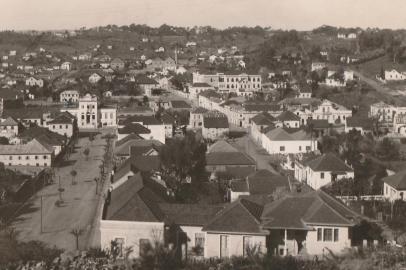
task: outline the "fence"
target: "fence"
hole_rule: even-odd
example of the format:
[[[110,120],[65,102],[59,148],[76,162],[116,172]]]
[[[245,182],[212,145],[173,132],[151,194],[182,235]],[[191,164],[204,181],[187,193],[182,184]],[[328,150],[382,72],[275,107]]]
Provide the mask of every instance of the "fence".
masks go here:
[[[344,202],[353,201],[384,201],[387,199],[382,195],[364,195],[362,196],[334,196],[338,199],[339,199]]]

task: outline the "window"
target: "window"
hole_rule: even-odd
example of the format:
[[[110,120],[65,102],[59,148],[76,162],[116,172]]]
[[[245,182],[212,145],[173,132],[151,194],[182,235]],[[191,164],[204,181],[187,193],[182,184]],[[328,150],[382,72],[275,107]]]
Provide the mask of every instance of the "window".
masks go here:
[[[302,146],[299,146],[299,151],[302,151]]]
[[[139,255],[142,256],[147,252],[147,249],[150,244],[150,241],[147,239],[140,239],[139,242]]]
[[[62,129],[62,125],[60,125],[59,128]]]
[[[284,152],[285,150],[285,146],[280,146],[280,152]]]
[[[252,237],[250,236],[244,236],[243,239],[243,256],[247,256],[248,252],[249,252],[251,247],[252,247]]]
[[[52,128],[55,129],[55,125],[53,125]]]
[[[29,160],[31,158],[28,156],[26,156],[26,160]]]
[[[68,125],[65,125],[65,128],[68,129]]]
[[[322,241],[322,228],[318,228],[317,231],[317,241]]]
[[[306,151],[310,151],[311,149],[311,147],[310,146],[306,146]]]
[[[124,240],[124,238],[115,238],[116,247],[118,256],[121,257],[123,256]]]
[[[338,242],[339,240],[339,229],[335,228],[337,229],[334,229],[334,242]]]
[[[47,156],[45,155],[44,154],[43,159],[47,159]]]
[[[320,173],[320,178],[323,179],[324,179],[324,172]]]
[[[11,156],[9,156],[9,160],[13,160],[13,157]]]
[[[21,156],[18,156],[18,160],[21,160]]]
[[[325,228],[323,234],[323,241],[326,242],[330,242],[332,241],[332,237],[333,231],[334,230]]]
[[[221,235],[220,238],[220,256],[221,258],[228,257],[229,255],[228,247],[229,245],[229,236],[225,235]]]

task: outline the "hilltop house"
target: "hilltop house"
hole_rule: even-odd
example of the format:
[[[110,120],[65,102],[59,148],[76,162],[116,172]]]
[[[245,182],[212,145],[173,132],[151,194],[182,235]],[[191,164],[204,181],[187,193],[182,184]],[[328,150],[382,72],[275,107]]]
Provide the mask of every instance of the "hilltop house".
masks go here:
[[[25,82],[27,86],[34,86],[43,87],[44,85],[44,81],[42,79],[31,76],[32,77],[27,78]]]
[[[406,170],[404,170],[397,173],[383,178],[382,180],[384,184],[383,187],[383,194],[384,198],[392,202],[396,200],[401,200],[406,201],[406,195],[405,197],[406,189]]]

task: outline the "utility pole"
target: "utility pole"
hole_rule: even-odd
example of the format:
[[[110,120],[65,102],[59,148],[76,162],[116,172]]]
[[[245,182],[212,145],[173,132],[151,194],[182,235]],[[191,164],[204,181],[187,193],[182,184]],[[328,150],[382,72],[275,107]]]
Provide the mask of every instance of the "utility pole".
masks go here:
[[[41,195],[40,208],[40,232],[42,235],[43,231],[43,195]]]

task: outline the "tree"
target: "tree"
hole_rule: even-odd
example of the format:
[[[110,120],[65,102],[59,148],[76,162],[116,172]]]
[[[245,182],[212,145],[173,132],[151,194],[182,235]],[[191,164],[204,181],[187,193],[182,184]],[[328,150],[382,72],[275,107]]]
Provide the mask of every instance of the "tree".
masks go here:
[[[0,137],[0,145],[8,145],[9,144],[9,140],[5,137]]]
[[[385,161],[391,161],[399,159],[399,149],[397,145],[391,140],[390,139],[385,137],[378,145],[376,151],[376,156],[382,160]]]
[[[79,228],[74,228],[70,231],[70,235],[71,234],[75,237],[76,243],[76,248],[78,251],[79,247],[79,238],[84,232],[84,230]]]
[[[90,150],[91,149],[87,148],[83,151],[84,156],[85,155],[86,159],[87,161],[90,153]]]
[[[148,98],[145,94],[143,97],[143,103],[144,105],[148,104],[149,99]]]
[[[70,175],[72,176],[72,180],[71,184],[73,185],[77,183],[74,181],[76,176],[77,176],[77,171],[75,170],[71,170]]]

